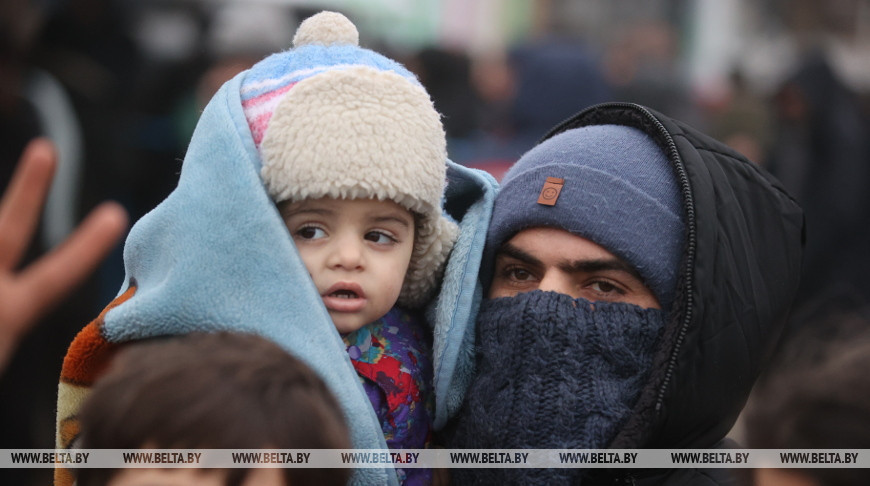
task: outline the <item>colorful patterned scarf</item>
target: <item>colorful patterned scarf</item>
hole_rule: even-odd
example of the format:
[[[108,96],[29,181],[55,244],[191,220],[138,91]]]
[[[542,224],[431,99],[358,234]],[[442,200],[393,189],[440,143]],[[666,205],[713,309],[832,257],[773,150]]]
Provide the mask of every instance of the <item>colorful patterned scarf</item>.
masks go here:
[[[391,449],[422,449],[428,445],[431,434],[431,419],[434,408],[432,385],[432,363],[429,333],[420,318],[399,308],[394,308],[382,318],[343,337],[348,353],[380,421],[387,444]],[[401,482],[406,485],[417,484],[428,484],[431,480],[431,469],[414,469],[396,469]]]

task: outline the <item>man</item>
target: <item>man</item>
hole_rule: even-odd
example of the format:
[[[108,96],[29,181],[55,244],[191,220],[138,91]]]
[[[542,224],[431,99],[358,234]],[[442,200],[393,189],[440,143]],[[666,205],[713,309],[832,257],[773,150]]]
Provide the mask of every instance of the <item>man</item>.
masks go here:
[[[477,331],[477,370],[449,446],[466,448],[604,449],[721,447],[779,333],[798,284],[804,225],[800,208],[772,177],[737,153],[689,127],[639,105],[613,103],[585,110],[554,129],[508,171],[496,200],[481,267],[490,299],[482,304]],[[480,469],[454,471],[455,484],[724,484],[732,479],[726,470]]]

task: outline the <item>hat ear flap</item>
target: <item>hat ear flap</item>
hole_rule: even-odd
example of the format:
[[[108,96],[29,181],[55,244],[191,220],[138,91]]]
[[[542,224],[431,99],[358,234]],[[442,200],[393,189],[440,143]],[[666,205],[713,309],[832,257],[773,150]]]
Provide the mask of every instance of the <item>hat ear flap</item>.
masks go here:
[[[442,276],[447,258],[458,236],[459,229],[456,223],[449,220],[443,215],[434,220],[418,226],[415,236],[415,246],[399,298],[398,304],[403,307],[414,308],[422,307],[433,295]]]

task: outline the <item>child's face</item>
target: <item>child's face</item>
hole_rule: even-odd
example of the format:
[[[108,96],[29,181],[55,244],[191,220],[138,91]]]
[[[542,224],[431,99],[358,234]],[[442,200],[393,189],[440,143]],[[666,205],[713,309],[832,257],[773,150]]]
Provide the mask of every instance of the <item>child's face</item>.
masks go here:
[[[352,332],[384,316],[395,304],[399,296],[414,246],[414,219],[411,213],[394,202],[369,199],[347,200],[328,198],[306,200],[282,206],[281,213],[305,265],[309,272],[338,331],[343,334]]]

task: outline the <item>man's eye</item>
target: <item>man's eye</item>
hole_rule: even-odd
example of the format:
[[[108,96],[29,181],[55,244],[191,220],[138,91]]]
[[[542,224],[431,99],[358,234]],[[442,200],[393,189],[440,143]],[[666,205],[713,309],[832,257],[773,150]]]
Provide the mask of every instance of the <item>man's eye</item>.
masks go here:
[[[299,229],[296,233],[297,236],[302,239],[313,240],[322,238],[326,236],[326,234],[324,230],[320,228],[312,226],[307,226]]]
[[[397,240],[390,235],[380,231],[371,231],[365,234],[365,240],[378,244],[387,244],[396,242]]]
[[[504,272],[506,276],[512,280],[519,281],[526,281],[532,279],[532,274],[528,271],[522,268],[516,267],[506,268]]]
[[[596,281],[591,284],[592,289],[598,292],[607,294],[610,293],[617,293],[621,294],[625,292],[622,289],[615,285],[607,281]]]

